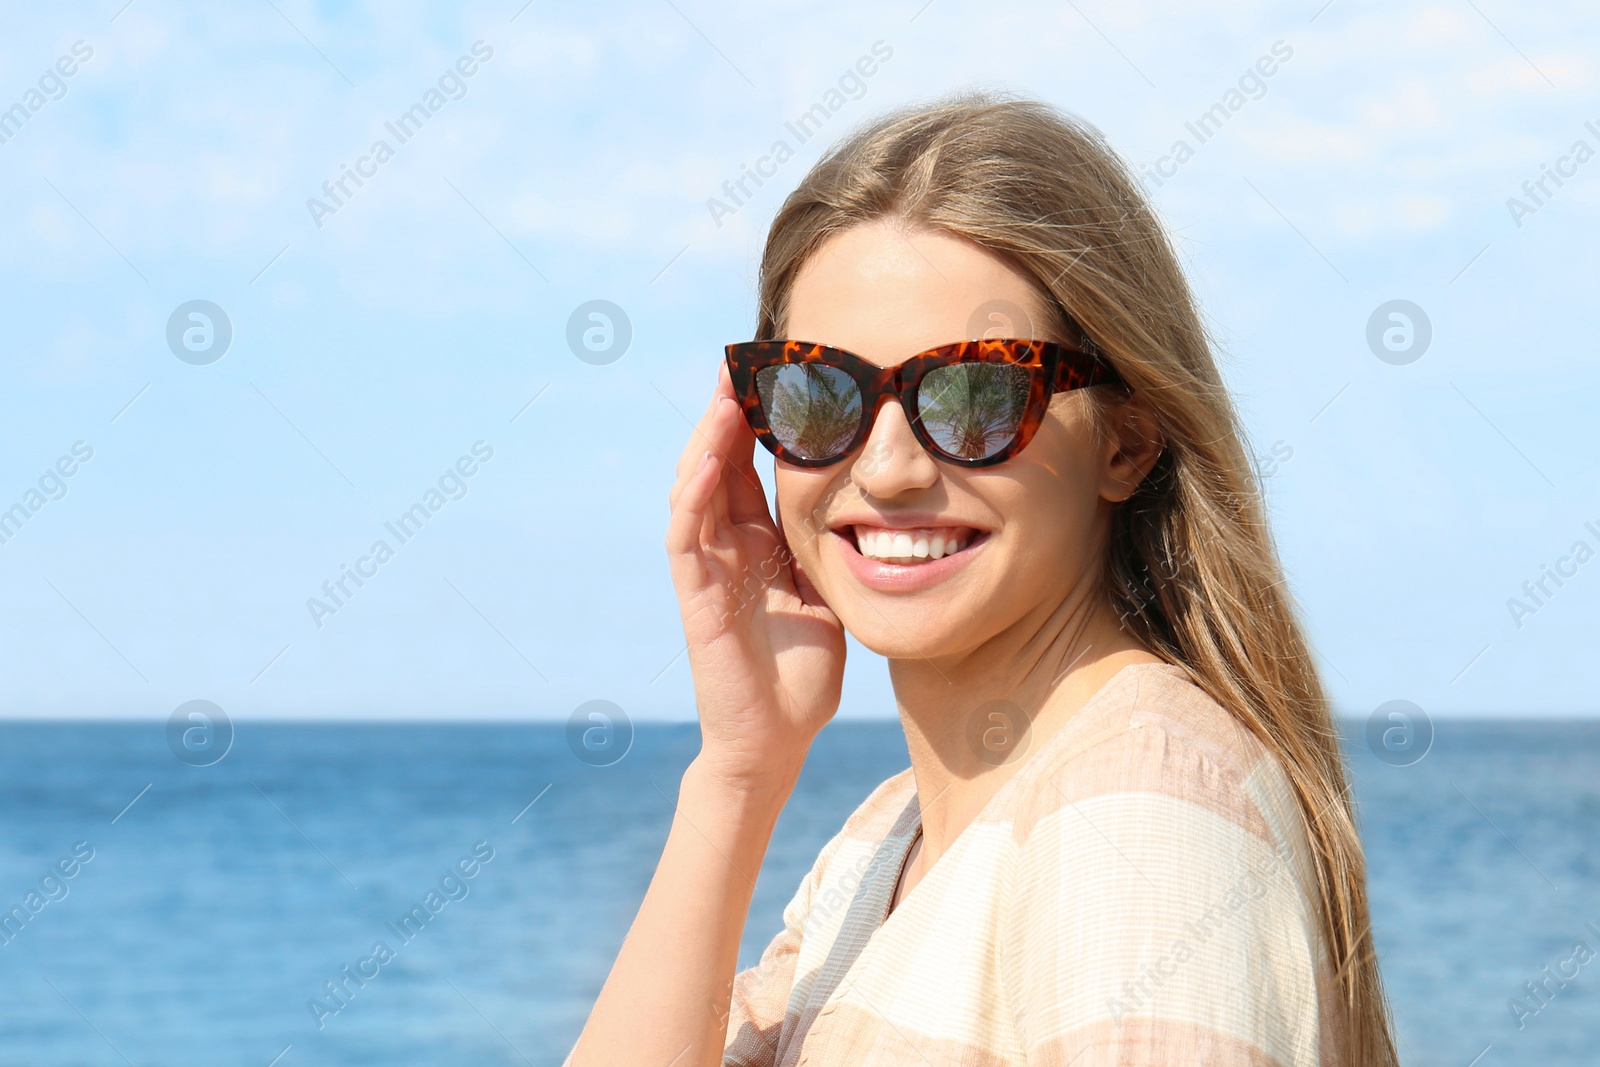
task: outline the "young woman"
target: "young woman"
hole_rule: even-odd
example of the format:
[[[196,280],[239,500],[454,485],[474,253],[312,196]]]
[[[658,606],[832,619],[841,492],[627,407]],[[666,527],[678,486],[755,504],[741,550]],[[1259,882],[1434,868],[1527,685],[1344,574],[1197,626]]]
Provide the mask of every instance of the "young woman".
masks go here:
[[[1174,250],[1125,166],[1095,129],[1034,102],[969,96],[895,114],[850,137],[813,168],[774,219],[762,259],[757,341],[730,345],[716,390],[679,463],[666,545],[689,645],[703,745],[684,776],[666,851],[569,1063],[576,1067],[754,1065],[1393,1065],[1396,1060],[1367,919],[1364,865],[1330,713],[1274,551],[1251,462]],[[846,630],[888,662],[912,766],[878,786],[821,852],[758,965],[734,974],[755,875],[809,747],[840,701]],[[776,456],[777,516],[770,516],[752,460],[757,439]]]

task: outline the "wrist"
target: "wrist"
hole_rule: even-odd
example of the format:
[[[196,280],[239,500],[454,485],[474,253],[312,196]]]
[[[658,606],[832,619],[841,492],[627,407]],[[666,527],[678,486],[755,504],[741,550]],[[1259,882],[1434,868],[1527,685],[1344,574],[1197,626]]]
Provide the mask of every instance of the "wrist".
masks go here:
[[[799,753],[794,758],[754,768],[733,765],[702,749],[691,762],[684,775],[682,788],[731,811],[756,816],[770,814],[774,819],[787,801],[798,779],[805,753]]]

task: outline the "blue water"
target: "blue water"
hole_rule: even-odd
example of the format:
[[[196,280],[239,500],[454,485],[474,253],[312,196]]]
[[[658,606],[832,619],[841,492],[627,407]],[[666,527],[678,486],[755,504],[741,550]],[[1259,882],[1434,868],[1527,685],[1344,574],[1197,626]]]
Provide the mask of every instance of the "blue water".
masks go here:
[[[44,882],[51,899],[0,944],[0,1065],[132,1065],[299,1064],[559,1064],[581,1025],[646,886],[669,824],[676,783],[698,740],[694,727],[643,726],[624,760],[599,769],[574,758],[558,725],[242,725],[230,754],[212,767],[190,767],[173,758],[160,725],[0,724],[0,906],[9,911]],[[1600,956],[1577,969],[1519,1029],[1507,1001],[1570,956],[1579,939],[1600,954],[1600,871],[1600,730],[1592,724],[1443,724],[1428,756],[1410,768],[1384,765],[1352,741],[1351,757],[1369,857],[1375,934],[1408,1065],[1563,1065],[1600,1063]],[[753,963],[816,852],[871,787],[907,764],[903,741],[895,724],[834,723],[818,741],[760,876],[740,965]],[[322,989],[348,965],[372,976],[339,1006]],[[403,941],[391,925],[420,904],[430,918]],[[72,878],[44,877],[64,858]],[[381,939],[394,953],[381,963],[371,953]]]

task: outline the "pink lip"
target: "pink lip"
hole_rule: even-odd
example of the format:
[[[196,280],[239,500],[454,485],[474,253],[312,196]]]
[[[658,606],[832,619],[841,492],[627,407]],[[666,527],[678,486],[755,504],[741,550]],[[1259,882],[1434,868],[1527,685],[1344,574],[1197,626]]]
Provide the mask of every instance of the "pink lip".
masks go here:
[[[862,584],[876,591],[888,593],[909,593],[924,590],[946,580],[966,566],[970,558],[980,552],[989,539],[989,531],[983,531],[961,551],[940,559],[916,564],[898,564],[868,559],[859,553],[847,528],[845,532],[833,531],[839,548],[853,576]]]

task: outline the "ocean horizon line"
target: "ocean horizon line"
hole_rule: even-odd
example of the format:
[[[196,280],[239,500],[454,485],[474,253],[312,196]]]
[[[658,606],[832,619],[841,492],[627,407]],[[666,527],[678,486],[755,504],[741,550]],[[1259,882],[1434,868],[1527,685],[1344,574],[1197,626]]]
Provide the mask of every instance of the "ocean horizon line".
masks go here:
[[[565,726],[571,713],[534,716],[526,715],[349,715],[321,716],[309,712],[269,716],[230,714],[230,721],[243,725],[324,725],[328,726],[405,725],[455,726],[494,725]],[[1429,713],[1433,722],[1471,723],[1576,724],[1591,723],[1600,728],[1600,710],[1555,713],[1511,714],[1501,712],[1451,711]],[[148,725],[165,723],[169,716],[141,714],[85,716],[17,713],[0,711],[0,727],[9,724],[64,725]],[[698,725],[694,718],[631,713],[630,720],[634,725],[685,727]],[[843,724],[883,725],[899,723],[897,716],[851,714],[838,716],[828,726]],[[1337,712],[1333,716],[1340,725],[1364,726],[1369,714]]]

